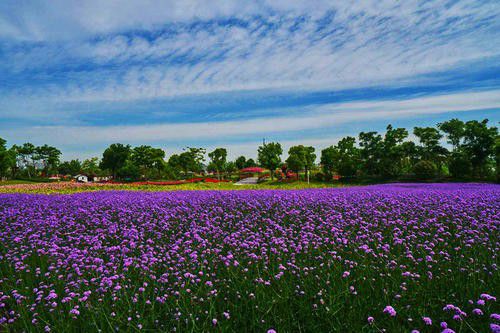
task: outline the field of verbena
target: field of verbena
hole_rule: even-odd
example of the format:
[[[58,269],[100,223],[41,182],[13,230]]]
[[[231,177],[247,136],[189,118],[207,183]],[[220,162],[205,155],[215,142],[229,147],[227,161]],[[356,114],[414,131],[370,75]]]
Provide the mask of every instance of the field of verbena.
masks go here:
[[[445,327],[456,332],[488,332],[496,329],[500,318],[497,298],[500,284],[498,272],[500,186],[493,185],[408,185],[288,191],[97,192],[62,195],[0,194],[0,331],[90,332],[95,331],[209,331],[266,332],[271,329],[281,332],[379,332],[442,331]]]

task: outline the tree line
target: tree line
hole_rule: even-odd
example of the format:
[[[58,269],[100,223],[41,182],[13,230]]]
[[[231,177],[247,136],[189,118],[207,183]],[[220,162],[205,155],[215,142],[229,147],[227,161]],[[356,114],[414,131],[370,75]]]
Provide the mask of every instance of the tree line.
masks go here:
[[[207,154],[204,148],[188,147],[178,154],[173,154],[167,160],[165,150],[146,145],[134,147],[119,143],[111,144],[103,153],[100,159],[96,157],[81,161],[76,159],[60,162],[61,151],[49,145],[38,146],[28,143],[7,148],[5,140],[0,138],[0,178],[35,178],[58,174],[73,176],[82,173],[99,176],[110,175],[117,179],[173,179],[188,178],[204,172],[212,172],[219,178],[226,178],[236,171],[248,167],[260,166],[269,170],[271,179],[277,176],[281,178],[290,172],[297,176],[302,175],[308,182],[312,171],[316,180],[330,180],[336,177],[347,179],[364,178],[396,179],[407,176],[423,179],[450,177],[458,179],[483,179],[498,180],[500,161],[500,139],[497,128],[489,125],[488,119],[480,121],[474,120],[465,122],[458,119],[453,119],[438,124],[434,127],[414,127],[412,133],[415,139],[409,140],[409,131],[404,128],[395,128],[391,125],[387,126],[385,133],[378,133],[374,131],[359,133],[358,137],[346,136],[336,144],[321,150],[318,163],[315,148],[311,146],[297,145],[289,148],[287,159],[282,160],[283,148],[279,142],[262,143],[257,152],[257,161],[241,156],[233,161],[228,160],[227,148],[217,148]],[[204,158],[208,154],[208,161]]]

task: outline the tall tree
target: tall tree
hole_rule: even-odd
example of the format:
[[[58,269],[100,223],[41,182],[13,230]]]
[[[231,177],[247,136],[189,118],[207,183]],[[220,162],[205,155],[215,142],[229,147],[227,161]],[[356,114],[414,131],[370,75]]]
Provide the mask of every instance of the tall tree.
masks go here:
[[[124,145],[120,143],[111,144],[104,152],[102,160],[100,165],[101,169],[106,169],[111,171],[113,177],[116,177],[118,169],[122,168],[127,160],[131,153],[131,149],[130,145]]]
[[[183,168],[181,164],[180,157],[178,154],[174,154],[172,155],[171,155],[168,161],[168,165],[169,167],[172,171],[176,178],[179,178],[181,170],[182,172],[183,170]]]
[[[464,139],[464,148],[470,158],[470,159],[475,176],[483,177],[487,175],[489,167],[488,165],[490,161],[493,162],[495,151],[495,142],[498,135],[498,131],[496,127],[488,127],[488,119],[485,119],[480,122],[476,120],[465,122]]]
[[[442,165],[445,160],[448,153],[447,149],[440,145],[440,141],[443,136],[437,129],[430,127],[414,127],[414,135],[418,138],[421,145],[418,148],[420,152],[421,159],[429,161],[433,163],[437,166],[438,174],[441,174],[442,169]]]
[[[29,179],[32,175],[35,171],[35,160],[34,156],[36,152],[36,147],[31,143],[25,143],[21,146],[13,145],[13,149],[16,153],[16,160],[20,168],[25,168]]]
[[[15,157],[12,153],[12,151],[7,149],[6,144],[6,140],[0,138],[0,180],[8,175],[9,171],[14,167],[15,163]]]
[[[380,169],[382,176],[389,177],[397,177],[401,175],[403,168],[403,162],[405,155],[405,148],[409,148],[403,146],[403,141],[407,138],[408,134],[407,130],[403,128],[394,128],[389,124],[386,129],[383,142],[383,153],[380,159],[381,164]]]
[[[455,118],[441,123],[440,122],[437,126],[440,130],[446,134],[447,142],[453,146],[451,155],[450,153],[447,160],[448,169],[451,175],[456,178],[460,178],[467,177],[472,175],[472,167],[471,158],[464,148],[463,143],[465,132],[465,122]]]
[[[235,164],[236,168],[240,170],[246,167],[246,163],[247,161],[245,156],[240,156],[235,160]]]
[[[312,167],[316,159],[315,151],[315,147],[299,145],[298,146],[294,146],[290,148],[288,152],[289,156],[287,163],[292,170],[297,171],[293,169],[299,167],[305,171],[306,179],[309,184],[309,171]]]
[[[291,155],[289,151],[289,155],[286,160],[286,164],[287,168],[293,171],[297,174],[297,178],[300,171],[304,170],[305,166],[304,165],[304,159],[298,154],[297,154],[292,153]]]
[[[320,161],[323,171],[327,177],[327,179],[331,179],[336,170],[336,163],[338,159],[338,151],[336,147],[332,146],[326,148],[321,151],[321,156]]]
[[[204,157],[206,150],[202,148],[187,147],[184,152],[178,155],[177,161],[178,165],[183,171],[186,176],[190,172],[194,173],[201,172],[203,165]]]
[[[230,177],[232,173],[239,169],[236,166],[235,162],[230,161],[226,163],[225,168],[226,175]]]
[[[40,146],[35,148],[35,159],[41,163],[42,169],[45,174],[48,174],[50,171],[55,169],[59,163],[61,154],[60,150],[54,147],[44,144],[46,145]]]
[[[366,175],[373,176],[380,175],[381,171],[381,162],[383,155],[384,148],[384,144],[382,136],[376,132],[361,132],[359,135],[359,146],[361,147],[360,154],[361,159],[362,163],[361,168],[362,172]]]
[[[465,123],[458,119],[454,118],[454,119],[440,123],[439,122],[437,126],[440,130],[446,134],[447,138],[447,142],[453,146],[454,151],[458,149],[464,136],[465,132]]]
[[[355,146],[356,140],[354,137],[345,137],[338,142],[336,146],[331,146],[323,150],[322,149],[321,162],[325,173],[330,178],[334,173],[338,173],[341,177],[351,177],[356,175],[360,165],[360,149]]]
[[[65,161],[58,166],[58,172],[63,175],[69,175],[74,176],[78,174],[82,171],[82,165],[78,159],[74,159],[70,161]]]
[[[82,171],[88,174],[95,175],[100,175],[102,171],[99,167],[99,159],[98,157],[94,157],[85,160],[81,163],[81,167]]]
[[[217,175],[217,176],[220,181],[220,172],[223,172],[227,163],[227,150],[224,148],[216,148],[216,149],[208,154],[209,158],[210,158],[211,162],[215,168]]]
[[[245,168],[250,167],[254,167],[258,166],[254,159],[250,158],[246,161],[244,168],[245,166]]]
[[[133,164],[138,167],[141,174],[149,178],[150,175],[155,176],[159,176],[161,172],[165,166],[165,160],[164,162],[165,153],[162,149],[158,148],[154,148],[150,146],[146,145],[141,145],[133,148],[131,152],[130,159]]]
[[[258,160],[261,165],[265,168],[269,169],[271,172],[271,180],[275,179],[274,178],[274,173],[276,169],[280,166],[281,162],[281,156],[283,152],[281,145],[279,143],[272,142],[268,143],[265,143],[261,146],[259,146],[258,151]]]

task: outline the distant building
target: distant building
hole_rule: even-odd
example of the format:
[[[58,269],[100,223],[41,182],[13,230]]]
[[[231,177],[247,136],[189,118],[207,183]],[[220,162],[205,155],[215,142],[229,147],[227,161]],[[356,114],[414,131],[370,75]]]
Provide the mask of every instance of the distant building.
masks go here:
[[[78,182],[84,183],[91,182],[103,182],[112,180],[112,177],[110,176],[100,176],[85,174],[79,174],[73,177]]]
[[[79,175],[74,176],[74,179],[78,182],[85,183],[89,182],[88,176],[81,174],[77,174]]]

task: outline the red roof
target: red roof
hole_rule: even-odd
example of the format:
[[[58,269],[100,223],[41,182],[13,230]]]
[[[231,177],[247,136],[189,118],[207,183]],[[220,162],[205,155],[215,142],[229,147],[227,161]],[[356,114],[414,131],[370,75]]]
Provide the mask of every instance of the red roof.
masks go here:
[[[262,173],[266,171],[267,170],[259,167],[249,167],[247,168],[242,169],[238,172],[243,173]]]

